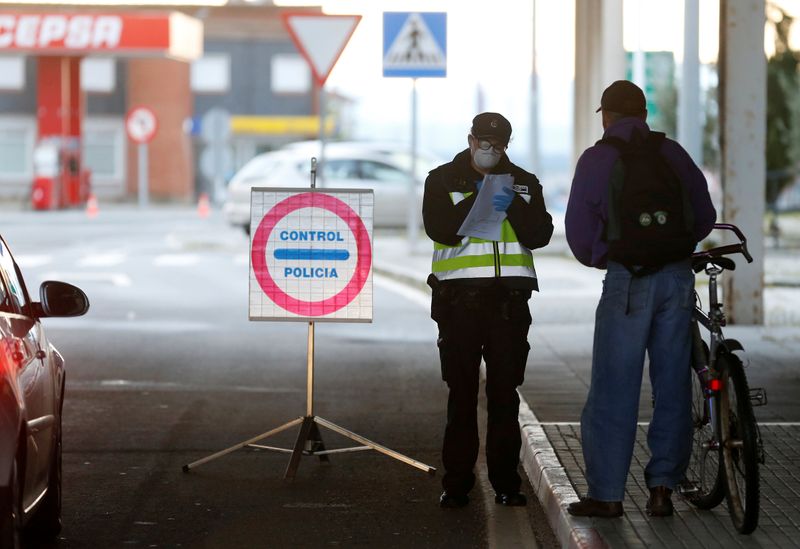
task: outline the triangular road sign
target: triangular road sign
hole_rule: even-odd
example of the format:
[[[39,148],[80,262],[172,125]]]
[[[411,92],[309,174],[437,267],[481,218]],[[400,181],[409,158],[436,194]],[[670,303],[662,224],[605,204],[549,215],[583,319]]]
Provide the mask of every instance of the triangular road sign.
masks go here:
[[[322,87],[361,19],[361,15],[325,15],[302,13],[282,13],[284,24],[297,48],[306,59],[319,86]]]

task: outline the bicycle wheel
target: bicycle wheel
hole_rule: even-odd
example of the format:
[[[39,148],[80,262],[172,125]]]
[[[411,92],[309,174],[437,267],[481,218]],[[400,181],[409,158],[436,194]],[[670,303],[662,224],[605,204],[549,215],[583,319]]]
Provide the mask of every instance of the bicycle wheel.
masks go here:
[[[726,495],[730,514],[737,531],[743,534],[750,534],[756,527],[758,522],[759,508],[758,435],[756,423],[749,396],[749,390],[742,363],[737,356],[724,352],[719,355],[717,363],[723,378],[723,383],[720,398],[720,422],[722,437],[721,445],[726,481]]]
[[[724,498],[723,470],[719,444],[716,437],[714,423],[718,416],[719,398],[709,399],[706,394],[707,374],[705,367],[707,363],[708,347],[703,343],[703,350],[706,357],[701,371],[692,370],[692,419],[693,423],[692,440],[692,450],[685,480],[679,488],[682,495],[692,504],[701,509],[710,509],[720,504]]]

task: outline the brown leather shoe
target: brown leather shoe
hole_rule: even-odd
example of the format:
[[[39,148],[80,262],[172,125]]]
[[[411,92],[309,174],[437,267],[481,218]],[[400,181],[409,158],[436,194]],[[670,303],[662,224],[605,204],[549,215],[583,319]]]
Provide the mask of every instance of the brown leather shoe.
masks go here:
[[[574,516],[598,517],[607,518],[615,518],[623,515],[623,507],[621,501],[601,501],[586,497],[577,502],[570,503],[567,509],[568,513]]]
[[[671,499],[672,490],[664,486],[650,487],[650,494],[646,506],[647,515],[655,517],[659,517],[672,516],[674,508]]]

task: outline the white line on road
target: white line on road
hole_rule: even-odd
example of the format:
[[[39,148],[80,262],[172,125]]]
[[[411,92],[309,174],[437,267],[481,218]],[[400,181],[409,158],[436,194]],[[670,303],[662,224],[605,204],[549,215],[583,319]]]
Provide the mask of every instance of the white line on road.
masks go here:
[[[174,382],[139,381],[118,379],[109,379],[107,380],[91,380],[67,381],[67,388],[78,390],[108,390],[123,391],[127,390],[136,391],[144,390],[159,391],[183,391],[226,392],[269,393],[301,393],[306,389],[279,387],[271,387],[215,385],[204,385]]]
[[[68,281],[72,283],[81,282],[109,282],[113,285],[121,287],[128,287],[132,285],[132,279],[125,273],[84,272],[83,272],[48,272],[43,275],[42,280],[59,280]]]
[[[494,491],[488,479],[485,456],[485,442],[481,448],[476,466],[478,470],[476,476],[478,481],[474,491],[480,491],[483,497],[487,521],[487,531],[488,545],[490,549],[502,549],[506,547],[514,547],[534,549],[538,546],[530,522],[527,511],[525,507],[515,507],[507,508],[494,503]],[[373,274],[374,283],[403,297],[425,309],[430,309],[430,295],[423,291],[398,282],[388,277],[377,274]],[[485,397],[481,397],[481,405],[479,410],[481,439],[485,441],[485,426],[486,422]],[[484,383],[485,375],[481,375]]]
[[[45,265],[52,262],[52,255],[19,255],[15,257],[17,262],[23,269],[41,267],[39,266]]]
[[[164,254],[156,256],[153,260],[153,266],[193,266],[199,263],[199,257],[193,254]]]
[[[127,258],[126,254],[122,253],[109,253],[105,254],[93,254],[85,256],[78,261],[77,265],[81,267],[109,267],[116,266],[124,262]]]

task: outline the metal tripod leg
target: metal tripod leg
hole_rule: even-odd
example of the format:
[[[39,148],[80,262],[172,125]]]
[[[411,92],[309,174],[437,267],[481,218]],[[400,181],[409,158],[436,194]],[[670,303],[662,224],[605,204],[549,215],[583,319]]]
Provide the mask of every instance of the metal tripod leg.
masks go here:
[[[182,467],[183,472],[187,472],[191,469],[242,448],[246,446],[254,445],[254,443],[292,427],[302,422],[305,419],[301,417],[286,423],[276,428],[228,448],[191,463],[187,464]]]

